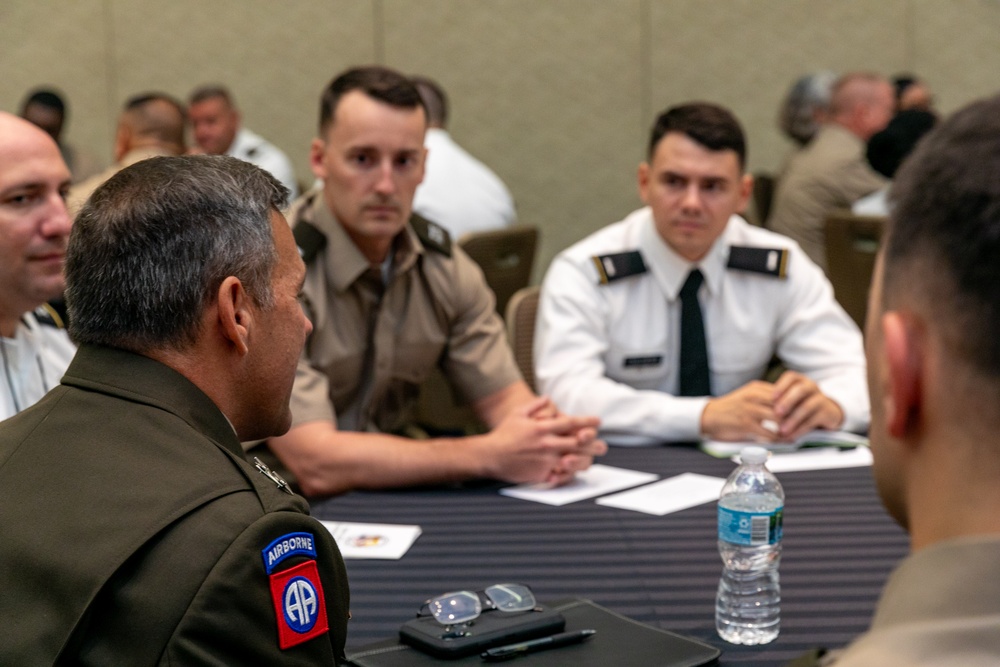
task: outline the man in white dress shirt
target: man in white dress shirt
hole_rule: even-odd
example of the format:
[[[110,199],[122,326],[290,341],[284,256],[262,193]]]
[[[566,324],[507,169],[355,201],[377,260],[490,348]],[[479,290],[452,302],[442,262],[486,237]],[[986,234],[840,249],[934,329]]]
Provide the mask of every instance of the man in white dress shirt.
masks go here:
[[[209,154],[226,154],[254,164],[270,173],[291,191],[290,201],[298,195],[298,188],[293,168],[286,154],[268,141],[241,125],[241,115],[234,103],[231,95],[225,87],[217,85],[208,85],[197,88],[190,96],[188,113],[191,123],[195,141],[202,152]]]
[[[753,181],[744,171],[745,138],[737,120],[725,108],[697,102],[663,112],[653,129],[647,160],[638,167],[639,192],[647,206],[572,246],[554,259],[543,284],[535,344],[536,375],[542,391],[571,413],[598,414],[601,419],[601,436],[613,444],[648,444],[699,439],[789,441],[816,428],[864,430],[869,418],[861,333],[835,301],[825,274],[790,239],[750,225],[735,213],[746,207]],[[760,380],[776,354],[788,369],[774,384]]]
[[[444,227],[456,241],[468,233],[508,228],[517,222],[514,201],[506,185],[492,170],[457,144],[446,130],[449,110],[446,94],[436,82],[424,77],[411,77],[421,97],[428,115],[428,126],[424,144],[427,151],[424,179],[415,194],[413,208],[416,213]]]
[[[0,362],[3,376],[0,380],[0,419],[6,419],[35,403],[49,390],[58,384],[75,351],[57,314],[43,305],[48,301],[60,296],[64,288],[63,265],[71,221],[64,200],[70,186],[70,173],[53,138],[32,124],[5,112],[0,112]]]

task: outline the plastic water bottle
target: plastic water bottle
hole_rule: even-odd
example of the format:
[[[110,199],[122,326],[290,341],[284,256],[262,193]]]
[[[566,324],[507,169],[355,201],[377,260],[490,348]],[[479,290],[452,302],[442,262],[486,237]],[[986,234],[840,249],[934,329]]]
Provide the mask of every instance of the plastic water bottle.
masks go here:
[[[733,644],[756,645],[771,642],[778,636],[780,628],[780,592],[778,571],[781,549],[784,492],[776,477],[764,466],[769,452],[761,447],[745,447],[741,454],[741,464],[730,476],[723,487],[718,505],[718,545],[724,568],[719,584],[716,603],[716,628],[721,638]]]

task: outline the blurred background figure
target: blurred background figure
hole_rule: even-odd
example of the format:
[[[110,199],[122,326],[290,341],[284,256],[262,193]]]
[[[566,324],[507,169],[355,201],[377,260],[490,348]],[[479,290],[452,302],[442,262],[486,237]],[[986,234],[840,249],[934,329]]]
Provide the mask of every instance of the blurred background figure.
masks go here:
[[[921,138],[934,127],[938,119],[935,114],[925,110],[913,108],[899,112],[883,130],[872,136],[868,143],[866,156],[873,169],[891,180],[905,158],[912,152]],[[860,199],[851,207],[854,213],[860,215],[885,216],[889,214],[887,196],[890,185],[888,185]]]
[[[101,173],[91,177],[73,187],[67,200],[70,212],[74,217],[86,200],[99,186],[126,167],[154,156],[175,156],[184,154],[186,150],[184,135],[186,118],[182,103],[171,96],[160,92],[148,92],[131,97],[127,100],[119,117],[115,138],[114,151],[115,163]]]
[[[778,122],[782,132],[801,147],[811,140],[828,115],[832,88],[837,78],[836,74],[830,71],[822,71],[806,75],[797,80],[788,91],[780,109]]]
[[[51,136],[58,146],[63,159],[70,171],[73,182],[81,181],[99,172],[101,168],[99,161],[87,151],[79,149],[63,140],[62,135],[68,116],[67,106],[61,94],[54,89],[39,88],[30,92],[22,102],[20,116],[42,129]]]
[[[911,74],[900,74],[891,79],[895,89],[897,111],[916,109],[927,111],[933,111],[933,95],[925,82]]]
[[[297,196],[299,190],[292,165],[286,154],[274,145],[242,125],[242,118],[228,89],[223,86],[212,84],[198,87],[190,96],[188,111],[195,141],[200,152],[212,155],[226,154],[254,164],[270,173],[291,191],[290,201]]]
[[[449,110],[447,96],[438,83],[426,77],[416,76],[411,78],[419,93],[427,112],[428,124],[424,145],[428,149],[424,178],[415,195],[413,206],[416,213],[446,228],[455,240],[467,233],[500,229],[512,226],[516,221],[515,205],[509,189],[492,170],[465,150],[454,141],[447,130]]]

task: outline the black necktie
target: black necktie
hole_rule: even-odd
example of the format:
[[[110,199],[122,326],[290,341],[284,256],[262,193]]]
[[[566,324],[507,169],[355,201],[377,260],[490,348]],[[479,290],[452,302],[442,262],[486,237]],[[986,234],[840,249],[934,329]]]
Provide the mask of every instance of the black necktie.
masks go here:
[[[705,278],[698,268],[691,270],[680,292],[681,306],[680,362],[680,378],[679,395],[684,396],[710,396],[711,392],[707,349],[704,325],[698,295],[698,291]]]

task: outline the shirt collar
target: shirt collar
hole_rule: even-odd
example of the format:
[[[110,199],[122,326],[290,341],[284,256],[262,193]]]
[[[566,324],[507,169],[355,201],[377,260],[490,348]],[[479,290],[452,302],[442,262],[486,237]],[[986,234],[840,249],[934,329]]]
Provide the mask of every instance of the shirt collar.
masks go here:
[[[678,299],[680,290],[692,269],[699,268],[705,277],[704,285],[710,294],[719,294],[725,275],[729,252],[736,226],[734,222],[735,215],[731,217],[722,233],[716,240],[706,255],[699,262],[690,262],[679,255],[666,243],[656,230],[651,210],[650,214],[640,230],[640,245],[648,268],[670,301]]]
[[[305,213],[304,219],[317,227],[325,236],[329,250],[326,255],[333,259],[328,261],[327,272],[335,289],[343,292],[370,268],[370,264],[335,217],[326,202],[323,193],[318,191]],[[416,262],[418,256],[424,252],[424,248],[411,226],[407,224],[394,240],[392,266],[395,274],[409,270]]]

